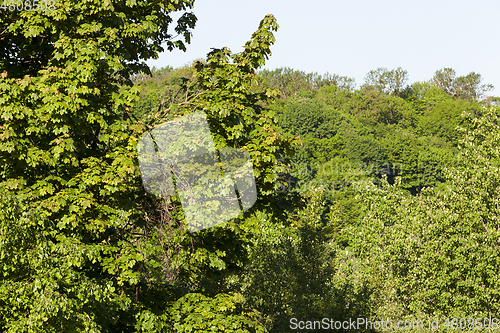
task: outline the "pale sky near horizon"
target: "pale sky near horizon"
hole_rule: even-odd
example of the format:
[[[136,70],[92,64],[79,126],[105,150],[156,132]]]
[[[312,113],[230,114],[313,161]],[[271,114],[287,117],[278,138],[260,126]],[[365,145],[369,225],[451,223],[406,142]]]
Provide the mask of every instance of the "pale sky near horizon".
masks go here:
[[[187,47],[187,53],[177,50],[160,54],[159,59],[146,62],[151,66],[162,67],[166,66],[179,67],[199,58],[204,58],[212,47],[229,47],[233,53],[241,52],[244,44],[258,27],[259,23],[266,14],[274,14],[280,27],[275,34],[276,42],[272,47],[272,55],[263,68],[270,69],[289,67],[306,72],[331,73],[354,78],[358,88],[364,81],[364,77],[370,70],[385,67],[390,70],[401,67],[409,72],[409,83],[428,80],[433,76],[436,70],[448,67],[454,68],[459,76],[474,72],[482,74],[483,83],[493,84],[496,88],[490,94],[500,96],[500,45],[496,37],[500,35],[500,1],[486,0],[465,1],[435,0],[404,1],[388,0],[370,1],[366,0],[336,1],[321,0],[310,3],[293,0],[196,0],[193,11],[198,18],[197,25],[193,32],[192,41]]]

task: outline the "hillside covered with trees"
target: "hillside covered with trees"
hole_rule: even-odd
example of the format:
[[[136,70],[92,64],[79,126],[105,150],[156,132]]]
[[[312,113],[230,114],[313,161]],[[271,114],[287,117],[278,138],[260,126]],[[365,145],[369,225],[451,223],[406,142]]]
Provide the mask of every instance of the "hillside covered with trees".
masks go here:
[[[155,57],[163,47],[185,49],[196,21],[191,0],[113,3],[93,1],[56,3],[51,11],[7,11],[0,16],[0,180],[0,331],[13,332],[311,332],[320,328],[329,331],[353,331],[337,324],[363,317],[372,323],[355,326],[358,332],[388,332],[387,323],[411,323],[406,331],[429,332],[428,322],[439,320],[437,331],[495,331],[500,326],[500,207],[500,130],[498,98],[488,95],[492,88],[478,73],[458,73],[450,68],[438,69],[428,81],[411,83],[404,68],[371,70],[358,88],[352,78],[329,74],[306,73],[292,68],[261,69],[270,55],[278,25],[275,17],[267,14],[240,54],[217,48],[182,68],[150,68],[141,60]],[[203,110],[216,148],[239,148],[250,157],[258,195],[255,204],[235,219],[190,233],[179,194],[160,196],[145,192],[137,152],[139,139],[160,125]],[[185,11],[172,28],[170,14]]]

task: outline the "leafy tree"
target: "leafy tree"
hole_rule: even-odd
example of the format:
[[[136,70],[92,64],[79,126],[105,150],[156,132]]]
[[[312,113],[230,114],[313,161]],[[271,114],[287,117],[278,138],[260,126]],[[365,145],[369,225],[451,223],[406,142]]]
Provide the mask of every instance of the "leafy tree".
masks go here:
[[[380,122],[388,124],[397,124],[401,122],[402,126],[411,120],[411,112],[409,103],[401,97],[395,96],[388,96],[382,92],[366,89],[361,89],[354,92],[344,91],[340,91],[334,88],[326,87],[318,90],[318,98],[341,113],[351,115],[357,118],[361,118],[370,119],[376,122]]]
[[[165,121],[180,115],[188,114],[196,110],[204,110],[217,148],[233,147],[247,150],[252,160],[259,194],[257,204],[240,219],[199,232],[194,235],[189,234],[185,228],[177,228],[178,218],[175,212],[181,212],[179,199],[174,196],[166,198],[165,207],[156,218],[161,219],[164,215],[166,228],[162,232],[170,236],[172,242],[166,242],[162,245],[169,261],[173,262],[176,270],[183,281],[189,281],[190,290],[207,294],[225,291],[224,280],[238,272],[246,261],[243,247],[256,227],[252,215],[261,209],[273,211],[274,219],[280,215],[279,198],[274,191],[278,188],[277,170],[282,163],[278,160],[279,156],[291,153],[296,140],[293,136],[286,134],[278,127],[276,114],[263,106],[276,96],[276,92],[270,89],[262,91],[257,85],[255,70],[263,64],[270,51],[269,47],[275,41],[271,32],[278,28],[274,16],[267,16],[261,23],[242,53],[232,55],[226,48],[216,49],[209,53],[206,61],[199,61],[194,64],[193,73],[193,80],[188,83],[188,88],[181,102],[162,106],[151,119],[152,123]]]
[[[346,257],[339,248],[331,243],[330,234],[338,211],[332,212],[332,219],[323,225],[321,217],[327,209],[324,189],[317,187],[310,187],[303,195],[304,206],[288,217],[291,228],[276,224],[264,224],[249,248],[250,263],[245,267],[245,273],[239,283],[249,302],[262,313],[266,320],[266,326],[270,332],[285,332],[290,330],[290,318],[307,318],[307,320],[321,320],[326,317],[341,320],[351,317],[367,316],[370,310],[366,303],[370,291],[364,278],[354,282],[345,275],[346,271],[353,268],[345,264]]]
[[[472,112],[476,114],[480,113],[481,107],[476,101],[452,100],[446,100],[448,101],[439,102],[430,104],[425,114],[418,118],[418,124],[415,132],[422,136],[431,136],[442,138],[456,146],[458,145],[460,133],[457,129],[457,126],[461,125],[462,120],[461,116],[463,112]]]
[[[459,99],[480,100],[486,93],[494,88],[491,84],[481,84],[482,78],[480,74],[472,72],[465,76],[456,77],[456,71],[451,68],[443,68],[443,69],[436,71],[432,80],[433,84],[447,93]]]
[[[278,89],[283,98],[288,98],[289,96],[296,95],[299,90],[304,89],[308,89],[309,87],[308,83],[305,76],[306,74],[301,71],[297,71],[290,68],[284,67],[286,68],[279,68],[273,71],[265,70],[261,70],[259,74],[263,81],[264,85],[274,89]]]
[[[295,70],[285,67],[272,70],[263,70],[259,71],[259,75],[264,85],[274,89],[278,89],[282,98],[286,99],[291,96],[296,96],[300,90],[314,91],[327,86],[335,86],[344,90],[354,90],[355,84],[354,79],[334,74],[327,73],[323,75],[319,75],[318,73],[307,73]]]
[[[317,138],[324,137],[329,137],[333,134],[331,129],[328,128],[328,124],[325,124],[326,118],[326,111],[323,104],[319,101],[312,99],[301,99],[297,100],[291,100],[286,103],[284,107],[279,110],[280,116],[280,123],[283,128],[293,134],[302,136],[307,134]]]
[[[196,61],[194,75],[196,87],[200,92],[195,100],[182,106],[185,110],[202,109],[206,112],[215,143],[218,148],[231,147],[238,147],[248,151],[254,165],[254,173],[257,180],[262,203],[272,202],[275,189],[276,171],[279,166],[278,155],[283,154],[292,154],[297,141],[295,137],[286,133],[277,125],[278,119],[274,110],[266,107],[278,95],[277,91],[269,88],[263,90],[258,86],[256,70],[263,65],[271,53],[269,48],[275,41],[272,32],[277,30],[278,26],[273,15],[268,15],[261,22],[257,31],[252,35],[252,39],[245,44],[245,50],[238,54],[231,54],[227,48],[215,49],[209,53],[206,62]]]
[[[177,332],[219,332],[222,330],[226,332],[239,332],[262,333],[267,332],[259,322],[259,313],[254,310],[249,310],[245,308],[245,298],[240,294],[235,293],[229,294],[219,294],[212,298],[199,294],[190,293],[183,297],[174,305],[170,311],[174,321],[173,329]]]
[[[334,86],[340,89],[350,91],[354,91],[356,85],[354,79],[345,76],[341,76],[337,74],[331,74],[327,72],[326,74],[322,75],[318,75],[315,73],[311,75],[313,78],[312,82],[315,89],[319,89],[323,87]]]
[[[4,331],[62,331],[115,332],[205,329],[198,325],[194,308],[182,304],[204,304],[207,317],[212,316],[218,302],[232,308],[228,321],[214,320],[215,327],[260,330],[252,311],[243,309],[240,298],[224,295],[212,298],[220,289],[199,289],[202,273],[212,283],[215,275],[234,263],[244,260],[237,249],[249,228],[232,226],[190,236],[181,224],[182,212],[168,201],[156,200],[144,194],[137,167],[136,142],[146,129],[144,122],[135,122],[129,108],[138,100],[139,89],[131,83],[137,73],[151,74],[142,60],[156,56],[165,41],[169,50],[176,48],[184,49],[196,20],[194,14],[186,13],[179,18],[174,30],[184,38],[176,41],[170,34],[172,12],[185,10],[192,7],[193,1],[149,2],[135,3],[67,2],[54,4],[54,10],[45,11],[9,12],[0,18],[1,39],[9,46],[0,52],[0,187],[4,190],[0,196],[0,227],[2,231],[0,246],[0,328]],[[256,92],[253,85],[255,68],[262,65],[274,40],[272,32],[277,26],[273,17],[267,16],[243,53],[233,56],[231,65],[223,50],[212,51],[206,64],[197,65],[197,86],[203,88],[205,98],[199,98],[194,106],[206,110],[220,146],[241,146],[249,150],[254,162],[257,177],[264,196],[273,190],[275,155],[280,148],[287,149],[287,141],[274,126],[273,113],[258,106],[259,101],[274,96],[272,91]],[[159,201],[166,205],[164,225],[153,225]],[[173,316],[184,317],[185,327],[175,326]],[[197,288],[209,295],[186,294]]]
[[[151,70],[151,76],[140,73],[134,76],[132,80],[137,87],[139,87],[140,93],[140,99],[133,105],[132,112],[136,118],[146,122],[145,118],[147,114],[150,114],[153,109],[157,109],[159,105],[165,102],[164,100],[166,95],[175,95],[175,93],[180,88],[173,84],[175,74],[172,67],[157,69],[153,67]]]

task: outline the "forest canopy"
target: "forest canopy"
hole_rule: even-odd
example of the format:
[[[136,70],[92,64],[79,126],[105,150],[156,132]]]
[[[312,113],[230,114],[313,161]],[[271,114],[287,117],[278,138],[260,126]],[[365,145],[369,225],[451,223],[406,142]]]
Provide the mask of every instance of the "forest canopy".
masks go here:
[[[239,54],[224,47],[209,49],[206,57],[181,67],[149,68],[144,61],[165,50],[186,49],[197,20],[191,0],[176,1],[58,2],[46,11],[2,11],[0,18],[0,262],[0,331],[12,332],[295,332],[294,323],[302,322],[300,331],[309,332],[306,322],[334,323],[352,318],[392,321],[428,322],[429,318],[451,319],[441,322],[440,331],[497,329],[500,303],[498,238],[500,142],[498,97],[487,95],[493,88],[476,72],[458,74],[451,68],[438,69],[428,81],[411,83],[407,70],[380,68],[369,71],[359,89],[352,78],[331,74],[307,73],[294,68],[262,69],[271,52],[278,26],[275,16],[266,15]],[[137,151],[139,138],[159,125],[202,111],[205,115],[216,149],[240,149],[249,155],[257,190],[256,203],[234,219],[197,232],[189,232],[179,193],[161,196],[145,192]],[[359,331],[384,331],[376,327],[362,326]],[[463,326],[451,318],[468,318]],[[174,22],[171,15],[177,11],[183,14]]]

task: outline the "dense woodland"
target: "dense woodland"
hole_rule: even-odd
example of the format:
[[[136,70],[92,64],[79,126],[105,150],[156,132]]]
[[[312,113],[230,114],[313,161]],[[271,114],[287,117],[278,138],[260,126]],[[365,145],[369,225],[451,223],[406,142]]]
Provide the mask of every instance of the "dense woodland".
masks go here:
[[[439,331],[495,331],[500,326],[500,205],[500,130],[498,98],[489,95],[493,87],[483,83],[480,73],[457,73],[451,68],[438,69],[428,81],[412,83],[404,68],[371,70],[359,87],[351,78],[330,74],[306,73],[293,68],[261,69],[270,55],[277,23],[272,14],[265,17],[240,54],[232,54],[227,48],[213,49],[205,57],[180,68],[149,68],[140,60],[154,57],[167,39],[167,49],[185,48],[197,18],[188,12],[177,21],[178,41],[169,33],[169,13],[192,8],[193,1],[105,3],[89,1],[59,4],[49,13],[11,11],[0,19],[0,195],[0,331],[11,332],[311,332],[315,321],[320,323],[362,318],[376,322],[423,322],[426,326],[405,331],[429,332],[428,321],[439,319]],[[142,134],[163,123],[200,110],[205,112],[216,146],[245,149],[251,157],[258,191],[257,204],[235,219],[201,231],[189,233],[178,195],[160,197],[145,192],[138,165],[137,143]],[[355,332],[386,332],[390,329],[361,325]],[[354,331],[329,327],[326,331]]]

